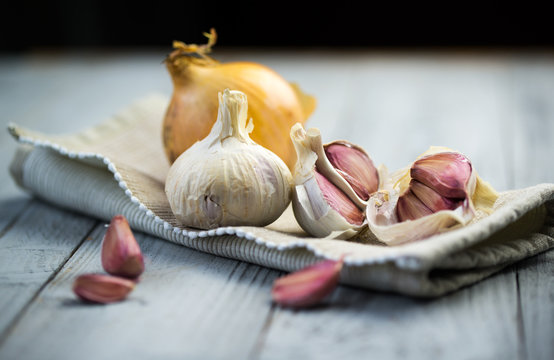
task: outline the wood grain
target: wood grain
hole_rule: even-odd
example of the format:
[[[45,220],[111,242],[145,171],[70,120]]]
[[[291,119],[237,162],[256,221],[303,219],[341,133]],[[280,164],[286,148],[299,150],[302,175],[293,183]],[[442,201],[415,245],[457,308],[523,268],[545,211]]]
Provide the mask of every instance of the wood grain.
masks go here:
[[[11,335],[0,350],[0,358],[50,359],[71,358],[91,359],[142,358],[176,358],[199,357],[209,359],[246,358],[265,322],[270,309],[269,287],[278,272],[205,254],[137,233],[137,238],[146,258],[146,270],[130,297],[124,302],[104,306],[82,303],[71,291],[72,282],[79,274],[91,272],[103,272],[100,262],[100,243],[105,230],[104,225],[99,225],[53,280],[44,289],[12,331]],[[33,339],[33,346],[28,346],[29,339]]]
[[[507,271],[479,284],[437,300],[421,300],[342,287],[322,305],[307,311],[295,311],[287,309],[277,309],[271,320],[271,327],[263,336],[259,359],[274,359],[294,357],[312,359],[356,358],[360,356],[382,359],[423,359],[436,358],[459,359],[477,358],[490,359],[494,358],[517,359],[519,345],[517,332],[515,275],[513,271]],[[301,343],[295,338],[302,334]]]
[[[32,204],[0,238],[0,286],[1,290],[0,305],[0,341],[4,340],[11,325],[21,312],[40,290],[70,257],[74,251],[85,238],[96,221],[92,219],[56,209],[35,200]]]
[[[516,266],[518,279],[517,279],[520,307],[521,332],[524,339],[523,358],[528,359],[546,360],[551,359],[554,352],[554,309],[553,305],[554,301],[554,251],[548,252],[523,261]]]
[[[551,60],[541,58],[528,58],[522,57],[513,61],[518,65],[509,78],[512,84],[511,91],[512,120],[510,124],[513,132],[511,139],[507,146],[512,152],[513,159],[510,163],[511,167],[511,182],[515,188],[526,186],[533,183],[554,182],[554,170],[552,159],[554,152],[554,143],[552,139],[554,132],[554,70]],[[521,357],[525,359],[552,359],[554,352],[554,250],[545,253],[523,261],[514,267],[517,274],[520,331],[523,342]]]
[[[205,359],[346,358],[419,359],[550,359],[554,358],[553,251],[528,259],[477,284],[436,300],[426,301],[341,286],[324,304],[311,310],[295,311],[272,306],[269,295],[272,281],[281,273],[268,269],[201,253],[140,234],[136,235],[147,257],[146,272],[127,301],[107,306],[82,304],[71,292],[72,280],[81,273],[101,271],[99,249],[104,224],[31,200],[14,186],[6,171],[0,174],[0,223],[0,359],[149,359],[198,358]],[[247,59],[264,63],[318,98],[318,106],[307,125],[320,128],[325,141],[343,138],[365,147],[377,164],[385,164],[391,171],[407,165],[430,145],[445,145],[467,153],[480,175],[500,191],[554,181],[551,157],[554,153],[554,57],[550,54],[502,54],[494,55],[417,53],[399,54],[363,52],[219,52],[222,61]],[[166,53],[128,54],[107,55],[81,54],[0,59],[0,103],[6,121],[53,133],[72,132],[96,124],[139,97],[155,91],[170,94],[172,86],[161,62]],[[0,165],[6,169],[15,146],[5,133],[0,135]]]

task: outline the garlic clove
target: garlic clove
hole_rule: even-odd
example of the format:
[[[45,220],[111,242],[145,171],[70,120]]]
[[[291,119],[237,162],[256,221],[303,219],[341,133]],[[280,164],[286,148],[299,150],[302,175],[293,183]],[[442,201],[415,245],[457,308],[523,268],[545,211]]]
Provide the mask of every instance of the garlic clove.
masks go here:
[[[433,214],[433,211],[431,210],[421,201],[418,198],[410,188],[406,193],[399,197],[396,209],[397,214],[399,221],[414,220],[427,215]]]
[[[316,128],[311,128],[305,131],[306,137],[308,139],[309,147],[316,155],[316,167],[319,172],[330,180],[340,189],[361,209],[365,208],[367,200],[367,195],[372,193],[377,190],[379,182],[379,174],[366,152],[360,147],[343,140],[331,142],[323,145],[320,131]],[[327,156],[327,151],[331,155],[332,159]]]
[[[327,237],[341,239],[348,239],[354,236],[360,231],[362,227],[348,222],[339,212],[332,208],[325,198],[320,188],[314,174],[314,176],[303,183],[295,186],[293,193],[292,207],[296,219],[299,225],[309,234],[315,237],[322,238]]]
[[[337,286],[343,264],[342,258],[337,261],[333,260],[325,260],[283,277],[276,280],[273,285],[271,294],[274,302],[282,306],[298,308],[312,306],[318,303],[331,293]]]
[[[361,148],[344,141],[336,141],[324,146],[325,155],[332,165],[339,173],[352,187],[355,192],[362,200],[367,201],[370,194],[378,190],[379,184],[379,175],[377,170],[369,156]]]
[[[101,257],[103,267],[109,274],[131,278],[135,278],[141,275],[144,270],[144,262],[141,250],[126,219],[123,215],[115,215],[112,219],[104,236],[102,244]]]
[[[84,274],[76,278],[73,285],[73,292],[80,298],[87,301],[99,303],[110,303],[123,300],[135,287],[135,283],[128,279],[112,276],[100,274]]]
[[[466,186],[471,176],[472,168],[470,161],[463,154],[452,152],[445,152],[426,156],[414,162],[411,169],[410,174],[412,178],[428,186],[444,197],[453,198],[465,198],[467,194]]]
[[[358,208],[345,194],[326,178],[315,170],[315,177],[318,185],[324,198],[331,207],[336,211],[341,214],[343,218],[351,224],[358,225],[362,225],[364,218],[363,211]]]
[[[434,190],[421,182],[412,179],[409,190],[398,198],[397,213],[399,221],[412,220],[443,210],[453,210],[462,204],[463,199],[454,199],[443,197]]]

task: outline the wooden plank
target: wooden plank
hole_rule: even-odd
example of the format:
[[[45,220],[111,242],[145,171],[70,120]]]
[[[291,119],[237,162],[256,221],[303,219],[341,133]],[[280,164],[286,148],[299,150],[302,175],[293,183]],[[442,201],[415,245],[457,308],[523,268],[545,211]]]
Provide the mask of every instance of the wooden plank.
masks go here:
[[[520,307],[521,332],[524,339],[524,359],[548,360],[554,358],[554,310],[553,306],[554,292],[554,251],[550,250],[548,252],[523,261],[517,265],[518,286]]]
[[[552,166],[552,154],[554,154],[554,143],[552,139],[554,132],[554,74],[554,65],[552,59],[530,58],[521,57],[515,61],[511,79],[512,109],[511,113],[514,120],[513,133],[511,144],[513,155],[513,182],[515,187],[525,187],[544,182],[554,182],[554,170]],[[515,266],[517,272],[520,330],[524,345],[523,357],[527,359],[554,359],[554,310],[552,305],[554,297],[554,249],[545,253],[523,261]]]
[[[31,205],[31,200],[30,196],[17,187],[8,170],[9,165],[16,146],[11,139],[6,139],[6,141],[0,145],[0,152],[3,154],[9,154],[10,157],[4,155],[0,157],[0,170],[0,184],[3,184],[0,188],[0,239],[5,232],[14,224],[16,220],[27,207]]]
[[[39,295],[13,329],[0,351],[0,358],[29,358],[110,357],[154,357],[253,358],[296,357],[317,358],[370,356],[374,357],[515,358],[551,358],[552,328],[551,289],[551,260],[536,257],[537,265],[512,268],[477,285],[436,301],[423,301],[341,287],[332,297],[330,306],[307,311],[272,310],[269,300],[269,288],[277,272],[196,252],[171,244],[138,236],[149,258],[144,278],[127,302],[106,306],[82,306],[70,292],[72,279],[83,271],[99,271],[98,244],[102,227],[98,227],[91,242],[85,242],[56,278]],[[519,94],[506,93],[506,86],[520,86],[508,76],[514,69],[499,61],[483,62],[437,61],[433,58],[357,58],[325,58],[308,56],[300,60],[278,58],[270,62],[289,79],[296,80],[307,90],[316,90],[321,102],[310,123],[328,134],[340,134],[367,147],[377,162],[384,162],[393,169],[404,165],[420,152],[419,148],[443,140],[445,144],[468,152],[482,176],[501,190],[532,183],[537,177],[514,180],[512,163],[515,156],[520,156],[519,165],[527,162],[527,156],[513,155],[510,143],[502,141],[526,123],[515,121],[508,103],[519,98]],[[71,130],[93,123],[111,106],[115,112],[125,99],[132,100],[153,86],[167,89],[158,69],[140,77],[135,73],[152,68],[149,58],[132,62],[132,57],[122,57],[113,64],[106,58],[57,60],[35,68],[42,80],[41,91],[34,95],[38,98],[54,88],[59,92],[49,98],[51,105],[38,107],[32,113],[42,110],[52,125],[43,124],[46,130],[60,132],[78,108],[92,109],[69,125]],[[528,154],[540,153],[546,145],[537,143],[526,149],[536,136],[536,128],[533,135],[519,142]],[[547,161],[545,157],[529,164],[539,176],[551,178],[543,168]],[[77,76],[92,86],[75,93],[74,81]],[[104,88],[117,89],[106,95],[97,91]],[[540,72],[535,77],[548,88],[549,78],[540,81]],[[520,302],[518,307],[516,276],[519,280]],[[540,123],[545,133],[552,123]],[[356,125],[347,127],[340,125],[347,120]],[[36,80],[27,73],[26,84]],[[62,97],[72,106],[61,104]],[[91,101],[103,106],[90,106]],[[531,89],[535,80],[529,79]]]
[[[0,234],[12,225],[16,219],[29,203],[30,196],[17,187],[11,178],[8,169],[17,145],[5,129],[9,122],[49,133],[70,133],[79,131],[103,121],[138,98],[152,92],[168,93],[171,83],[168,76],[164,76],[165,69],[161,62],[165,54],[139,56],[126,54],[118,56],[38,55],[23,57],[3,57],[0,61],[0,76],[3,85],[0,89],[0,107],[2,111],[0,138],[0,201]],[[88,84],[76,92],[76,81]],[[104,89],[112,89],[108,94]]]
[[[14,224],[16,220],[22,213],[31,203],[31,200],[26,196],[19,196],[16,195],[8,197],[0,197],[0,240],[4,233],[8,231]]]
[[[513,136],[505,141],[512,150],[513,154],[513,181],[515,187],[525,187],[544,182],[554,183],[554,169],[552,160],[554,153],[554,56],[541,58],[537,57],[527,57],[523,56],[514,60],[513,69],[509,82],[510,96],[510,114],[512,118]]]
[[[0,303],[0,343],[6,335],[6,331],[40,289],[60,268],[84,239],[96,221],[95,220],[57,209],[35,200],[32,204],[0,238],[0,286],[1,290]]]
[[[506,153],[504,140],[509,132],[510,112],[505,106],[511,98],[506,88],[509,65],[502,57],[481,57],[451,55],[360,52],[350,56],[336,53],[307,53],[304,58],[289,58],[284,55],[272,54],[275,58],[259,56],[255,58],[276,69],[287,78],[298,82],[308,92],[316,96],[318,103],[315,111],[305,126],[320,128],[324,141],[346,139],[365,148],[377,164],[384,164],[392,171],[408,165],[431,145],[447,146],[466,153],[474,163],[481,176],[501,191],[512,188],[507,180],[508,170],[505,163],[513,158]]]
[[[270,285],[278,273],[268,269],[206,254],[140,234],[136,236],[146,257],[146,270],[135,290],[126,301],[105,306],[85,304],[77,300],[71,289],[74,278],[80,274],[88,272],[101,272],[100,255],[101,239],[105,230],[104,226],[97,226],[91,235],[91,239],[82,245],[51,283],[47,285],[12,331],[0,350],[0,358],[49,359],[69,359],[166,358],[204,358],[209,359],[246,358],[265,322],[271,308],[269,290]]]
[[[476,358],[491,359],[495,358],[518,359],[518,338],[515,313],[516,305],[516,290],[513,271],[507,271],[479,284],[436,300],[421,300],[342,287],[322,306],[310,310],[298,311],[278,308],[271,319],[271,325],[266,333],[261,335],[259,351],[253,359],[280,359],[284,358],[327,359],[369,357],[379,359],[428,359],[432,358],[463,359]]]
[[[507,190],[505,160],[502,145],[502,136],[495,136],[504,122],[501,109],[504,100],[503,81],[503,64],[499,61],[446,56],[420,55],[421,56],[376,57],[359,69],[353,98],[347,107],[352,108],[348,126],[343,126],[342,137],[349,136],[365,147],[377,163],[384,163],[391,172],[407,166],[430,146],[444,146],[464,152],[470,159],[482,177],[493,184],[499,190]]]

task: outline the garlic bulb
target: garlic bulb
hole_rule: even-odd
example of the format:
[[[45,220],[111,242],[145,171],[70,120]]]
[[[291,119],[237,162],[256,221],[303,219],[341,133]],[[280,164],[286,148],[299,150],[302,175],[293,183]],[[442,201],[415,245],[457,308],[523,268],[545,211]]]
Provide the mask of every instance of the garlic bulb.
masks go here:
[[[288,82],[272,69],[258,63],[245,61],[220,63],[207,55],[215,42],[216,34],[213,28],[211,33],[207,35],[210,41],[205,45],[187,45],[181,42],[174,42],[174,50],[167,58],[165,62],[173,83],[173,94],[165,115],[162,133],[164,146],[168,160],[172,163],[180,154],[199,140],[207,136],[217,116],[217,94],[227,87],[244,92],[249,100],[248,118],[252,118],[256,125],[251,135],[253,140],[278,155],[292,169],[295,159],[294,149],[288,138],[291,126],[297,122],[304,123],[314,110],[316,101],[314,97],[305,94],[294,84]]]
[[[252,129],[252,121],[247,125],[247,97],[243,92],[226,90],[219,94],[219,110],[217,119],[208,136],[195,144],[178,157],[170,169],[166,180],[165,191],[172,210],[177,219],[185,226],[207,229],[223,226],[236,226],[241,225],[266,226],[278,218],[290,203],[291,197],[292,177],[289,169],[279,157],[250,139],[249,134]]]
[[[381,241],[391,245],[395,245],[422,239],[466,224],[474,218],[478,212],[489,214],[499,194],[479,177],[468,158],[461,153],[444,147],[432,147],[409,166],[392,174],[384,188],[370,198],[366,211],[368,226],[372,233]]]
[[[379,183],[379,175],[370,158],[364,150],[357,146],[344,141],[338,141],[322,145],[320,130],[313,128],[305,130],[299,122],[291,128],[291,137],[297,153],[297,161],[294,172],[293,210],[299,225],[307,232],[315,237],[350,238],[358,233],[365,223],[364,211],[369,194],[377,191]]]

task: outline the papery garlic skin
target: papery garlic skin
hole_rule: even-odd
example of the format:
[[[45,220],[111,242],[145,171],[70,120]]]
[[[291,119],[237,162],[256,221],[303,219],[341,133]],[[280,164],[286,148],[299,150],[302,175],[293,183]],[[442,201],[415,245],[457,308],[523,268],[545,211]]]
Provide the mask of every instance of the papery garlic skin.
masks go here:
[[[244,92],[227,90],[219,94],[219,110],[217,119],[209,135],[180,155],[171,167],[167,176],[165,189],[171,208],[177,219],[182,225],[196,228],[209,229],[224,226],[237,226],[241,225],[264,226],[274,222],[283,212],[291,201],[292,175],[284,162],[275,154],[251,140],[248,132],[252,130],[252,123],[246,124],[248,103]]]
[[[321,135],[318,129],[313,128],[306,131],[301,124],[297,123],[291,129],[291,138],[297,153],[297,161],[294,172],[293,210],[298,223],[310,235],[321,238],[326,237],[332,238],[347,239],[356,235],[363,227],[365,223],[364,216],[365,201],[359,196],[354,188],[347,180],[353,181],[334,167],[325,154],[325,147],[321,141]],[[347,169],[358,167],[347,162],[340,168]],[[356,185],[364,186],[365,182],[355,178]],[[377,171],[375,170],[376,179],[373,183],[379,184]],[[364,166],[372,167],[373,163],[369,160]],[[364,188],[362,192],[368,190]]]
[[[389,190],[379,192],[370,197],[366,211],[368,227],[378,240],[389,245],[397,245],[423,239],[468,224],[478,212],[486,214],[491,213],[498,194],[491,186],[480,178],[465,155],[445,147],[431,147],[410,165],[391,174],[385,186]],[[438,172],[433,171],[434,161],[452,161],[441,164],[445,167]]]
[[[295,187],[292,202],[294,215],[300,225],[306,232],[315,237],[322,238],[327,237],[341,239],[348,239],[356,235],[361,229],[361,225],[353,224],[349,223],[337,210],[333,209],[325,199],[325,197],[317,183],[315,176],[296,186]]]
[[[297,122],[305,122],[315,109],[317,99],[304,93],[294,84],[289,83],[280,75],[266,66],[254,62],[240,61],[221,63],[207,56],[215,42],[216,35],[214,29],[208,34],[209,42],[205,45],[187,45],[181,42],[174,42],[174,51],[164,60],[173,83],[173,93],[164,118],[162,133],[163,143],[170,164],[185,150],[208,135],[217,116],[218,110],[217,94],[227,87],[244,92],[249,100],[248,118],[252,118],[255,125],[251,138],[257,143],[275,153],[292,169],[295,159],[294,149],[288,138],[290,127]]]

